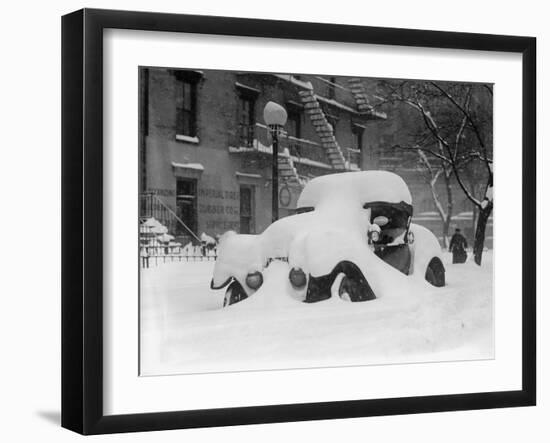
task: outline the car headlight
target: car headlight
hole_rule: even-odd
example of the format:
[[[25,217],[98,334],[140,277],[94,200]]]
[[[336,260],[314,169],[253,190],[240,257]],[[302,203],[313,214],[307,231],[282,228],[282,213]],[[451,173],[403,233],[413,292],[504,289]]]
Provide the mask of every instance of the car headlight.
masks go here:
[[[292,268],[289,274],[289,279],[293,287],[297,288],[301,288],[305,286],[307,282],[307,278],[305,273],[304,272],[301,268],[293,267],[295,268]]]
[[[263,283],[263,277],[261,272],[257,271],[256,272],[250,273],[247,276],[245,281],[248,287],[249,287],[254,290],[257,290]]]
[[[380,239],[380,233],[377,231],[371,231],[370,233],[370,237],[371,241],[375,243],[379,241]]]

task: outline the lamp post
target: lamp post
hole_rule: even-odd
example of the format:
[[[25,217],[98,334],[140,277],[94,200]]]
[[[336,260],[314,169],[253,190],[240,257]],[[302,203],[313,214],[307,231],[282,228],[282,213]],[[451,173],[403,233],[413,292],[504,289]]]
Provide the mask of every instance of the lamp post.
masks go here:
[[[283,107],[271,101],[266,104],[263,112],[264,120],[270,131],[272,138],[272,222],[278,220],[279,205],[278,198],[278,192],[279,188],[278,183],[278,139],[279,133],[287,120],[287,112]]]

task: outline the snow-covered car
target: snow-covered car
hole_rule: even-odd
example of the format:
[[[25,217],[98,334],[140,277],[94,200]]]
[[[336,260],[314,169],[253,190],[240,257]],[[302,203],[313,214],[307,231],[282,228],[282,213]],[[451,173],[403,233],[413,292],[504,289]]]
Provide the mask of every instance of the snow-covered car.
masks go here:
[[[404,180],[396,174],[385,171],[361,171],[333,174],[314,178],[305,186],[298,200],[296,214],[274,222],[260,235],[228,233],[221,237],[211,285],[212,290],[227,287],[223,306],[236,303],[253,295],[263,284],[265,270],[274,261],[282,261],[288,265],[288,278],[285,283],[296,297],[306,302],[317,302],[331,297],[336,290],[340,297],[354,302],[371,300],[384,295],[384,280],[396,278],[396,271],[407,276],[424,279],[435,287],[445,286],[445,270],[441,257],[441,248],[435,235],[425,228],[411,223],[413,209],[411,194]]]

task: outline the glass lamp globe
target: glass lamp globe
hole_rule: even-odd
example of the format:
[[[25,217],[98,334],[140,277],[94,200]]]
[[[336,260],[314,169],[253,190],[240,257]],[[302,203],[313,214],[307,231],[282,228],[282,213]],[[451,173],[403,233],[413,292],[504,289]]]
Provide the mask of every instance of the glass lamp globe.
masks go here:
[[[264,118],[265,123],[269,126],[285,126],[287,119],[287,113],[284,107],[274,102],[270,101],[266,105],[263,112]]]

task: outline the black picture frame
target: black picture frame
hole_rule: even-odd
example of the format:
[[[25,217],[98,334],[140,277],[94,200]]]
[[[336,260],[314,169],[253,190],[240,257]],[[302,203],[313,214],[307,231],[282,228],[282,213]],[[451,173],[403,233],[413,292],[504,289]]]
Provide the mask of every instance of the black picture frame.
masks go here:
[[[64,16],[62,20],[62,367],[62,426],[83,434],[94,434],[341,418],[536,405],[536,92],[536,38],[417,30],[203,16],[83,9]],[[522,338],[522,389],[514,391],[477,393],[263,406],[106,416],[103,412],[103,301],[102,297],[103,271],[102,149],[103,127],[103,31],[108,28],[138,30],[361,43],[431,48],[447,48],[518,53],[522,55],[522,116],[523,199]]]

